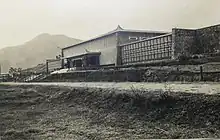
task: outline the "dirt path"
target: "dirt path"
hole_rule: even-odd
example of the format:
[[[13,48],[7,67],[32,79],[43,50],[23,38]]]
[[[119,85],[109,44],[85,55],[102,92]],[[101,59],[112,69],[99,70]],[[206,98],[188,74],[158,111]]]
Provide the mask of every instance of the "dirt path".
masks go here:
[[[220,95],[191,94],[175,93],[147,92],[141,92],[131,91],[131,92],[107,90],[107,89],[97,89],[49,86],[30,86],[0,85],[0,140],[20,139],[24,140],[37,139],[66,140],[68,139],[81,140],[93,139],[101,140],[108,139],[112,140],[119,139],[132,139],[169,138],[220,138]]]
[[[175,83],[170,82],[168,83],[144,83],[124,82],[120,83],[108,82],[62,82],[58,83],[5,83],[3,84],[10,85],[52,85],[59,86],[78,87],[98,88],[108,89],[125,90],[131,90],[146,91],[159,90],[177,92],[198,93],[215,94],[216,94],[220,93],[220,83],[193,83],[189,84]]]

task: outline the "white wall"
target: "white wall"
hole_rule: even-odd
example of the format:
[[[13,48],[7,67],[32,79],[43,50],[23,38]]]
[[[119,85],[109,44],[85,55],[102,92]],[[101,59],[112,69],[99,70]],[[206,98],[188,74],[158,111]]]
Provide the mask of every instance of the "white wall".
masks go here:
[[[105,37],[81,44],[77,46],[76,46],[66,49],[63,50],[64,56],[65,57],[70,57],[79,55],[84,54],[86,53],[85,49],[86,49],[91,52],[101,52],[100,59],[100,65],[112,64],[116,63],[117,53],[116,45],[117,39],[115,34],[112,34],[112,35]]]

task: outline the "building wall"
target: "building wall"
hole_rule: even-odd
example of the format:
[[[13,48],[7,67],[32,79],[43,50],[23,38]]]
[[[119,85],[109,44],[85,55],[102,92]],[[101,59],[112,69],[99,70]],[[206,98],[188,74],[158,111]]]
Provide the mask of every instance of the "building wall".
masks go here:
[[[172,31],[173,41],[174,59],[181,55],[188,56],[195,54],[204,54],[216,53],[220,52],[220,25],[214,25],[216,26],[212,26],[195,30],[185,29],[180,29],[174,28]]]
[[[136,42],[130,43],[131,44],[126,44],[119,46],[121,50],[121,64],[124,65],[131,64],[148,62],[152,61],[161,60],[159,61],[166,59],[171,59],[173,53],[172,52],[172,37],[173,36],[170,34],[159,36]]]
[[[63,50],[64,57],[68,57],[80,55],[85,54],[87,50],[91,52],[101,52],[100,59],[100,65],[116,64],[116,57],[117,49],[116,51],[117,42],[117,38],[116,34],[113,34],[105,37],[104,37],[91,41],[69,48]]]
[[[118,40],[118,44],[120,45],[133,42],[138,41],[145,40],[143,39],[151,38],[157,36],[159,36],[164,34],[166,33],[146,33],[142,32],[144,33],[140,32],[139,33],[137,32],[119,32],[118,35],[119,36]]]
[[[200,29],[198,29],[196,34],[197,40],[197,44],[199,48],[199,53],[215,53],[220,51],[220,25],[217,25],[213,26]]]
[[[183,55],[185,56],[189,56],[197,52],[198,51],[196,43],[196,30],[182,29],[181,29],[176,28],[172,29],[172,37],[173,45],[172,43],[173,55],[173,59],[179,58],[178,57]]]
[[[88,42],[63,50],[64,57],[68,57],[80,55],[86,53],[85,49],[92,52],[101,52],[100,59],[100,65],[116,64],[117,65],[130,64],[142,62],[158,60],[165,59],[176,59],[180,56],[190,56],[194,54],[211,53],[220,52],[220,25],[217,25],[196,30],[186,29],[182,29],[176,28],[172,29],[172,34],[154,33],[146,33],[130,32],[126,32],[120,31],[114,34],[104,37]]]
[[[157,36],[159,36],[164,34],[166,33],[154,33],[138,32],[118,32],[118,46],[125,44],[139,41],[143,40]],[[121,53],[122,55],[122,49],[119,47],[117,47],[117,63],[115,64],[120,65],[122,65],[122,58]]]

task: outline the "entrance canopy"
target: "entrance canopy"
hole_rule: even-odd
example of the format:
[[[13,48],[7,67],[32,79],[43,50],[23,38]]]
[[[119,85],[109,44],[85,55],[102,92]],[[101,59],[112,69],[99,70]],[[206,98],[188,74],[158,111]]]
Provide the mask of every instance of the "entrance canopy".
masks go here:
[[[95,56],[93,55],[98,56],[102,55],[101,54],[101,52],[89,52],[79,55],[66,57],[60,58],[63,59],[74,59],[74,58],[76,59],[79,58],[77,59],[81,58],[81,59],[85,56]]]
[[[79,55],[75,56],[67,57],[62,58],[62,59],[67,60],[65,64],[63,64],[67,66],[67,68],[80,67],[96,67],[100,65],[100,62],[99,57],[101,53],[99,52],[89,52]]]

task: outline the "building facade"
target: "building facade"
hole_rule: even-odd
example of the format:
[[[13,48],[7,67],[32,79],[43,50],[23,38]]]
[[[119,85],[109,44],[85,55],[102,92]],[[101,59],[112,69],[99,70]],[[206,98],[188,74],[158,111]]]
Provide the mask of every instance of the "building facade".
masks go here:
[[[189,57],[195,54],[213,54],[220,53],[220,25],[216,25],[212,26],[198,29],[187,29],[173,28],[171,32],[143,31],[122,29],[120,26],[115,30],[108,33],[100,36],[63,49],[62,48],[63,67],[76,67],[107,66],[128,65],[140,63],[147,63],[159,61],[175,60],[182,56]]]
[[[93,66],[111,66],[120,65],[119,57],[120,53],[120,48],[117,46],[124,44],[133,42],[143,40],[157,36],[162,35],[167,33],[165,32],[143,31],[132,30],[128,30],[122,29],[119,25],[118,28],[115,30],[100,36],[93,39],[88,40],[72,46],[67,47],[63,49],[62,48],[63,61],[64,67],[68,67]]]
[[[199,29],[187,29],[173,28],[171,33],[163,35],[150,38],[143,40],[125,44],[119,46],[120,50],[120,54],[121,58],[119,60],[121,65],[126,65],[142,63],[149,63],[157,61],[161,61],[174,60],[180,58],[181,56],[185,57],[189,57],[196,54],[201,54],[210,55],[215,54],[220,55],[220,25],[215,25],[213,26],[207,27]]]

